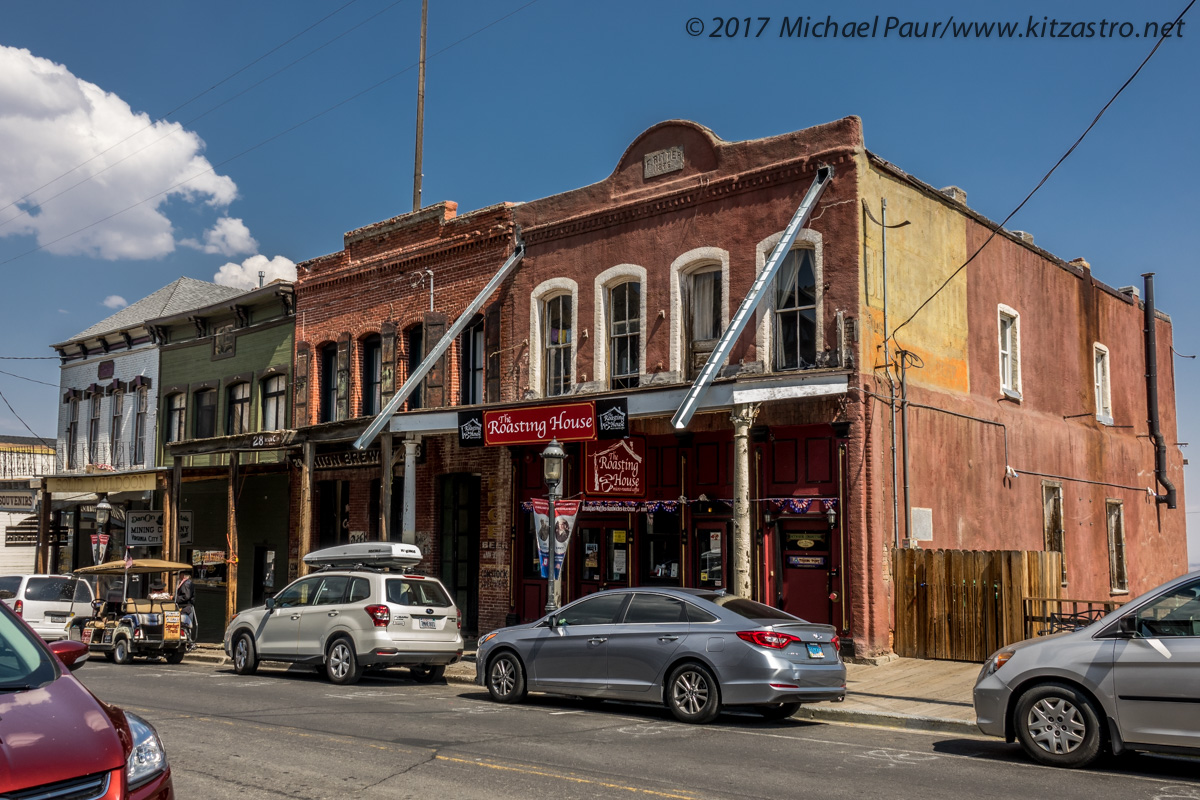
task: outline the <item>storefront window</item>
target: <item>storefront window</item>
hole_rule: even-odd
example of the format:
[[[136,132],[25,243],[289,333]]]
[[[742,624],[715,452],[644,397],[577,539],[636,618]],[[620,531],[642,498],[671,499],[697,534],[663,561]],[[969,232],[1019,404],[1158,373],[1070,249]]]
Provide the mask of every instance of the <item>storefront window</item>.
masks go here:
[[[640,583],[644,585],[681,585],[682,578],[680,536],[680,515],[658,512],[645,515],[646,533],[642,538]]]

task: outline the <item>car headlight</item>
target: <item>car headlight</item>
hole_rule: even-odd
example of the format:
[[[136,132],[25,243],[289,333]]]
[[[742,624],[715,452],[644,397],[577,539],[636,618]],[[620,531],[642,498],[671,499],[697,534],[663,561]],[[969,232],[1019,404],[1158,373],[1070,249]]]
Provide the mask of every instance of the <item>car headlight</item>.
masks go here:
[[[1012,658],[1016,651],[1012,649],[1001,649],[993,654],[985,664],[980,678],[992,675]]]
[[[146,721],[133,713],[125,712],[133,740],[133,748],[127,760],[126,776],[128,785],[133,788],[147,781],[167,769],[167,761],[164,748],[154,728]]]
[[[490,632],[477,641],[477,647],[481,646],[485,644],[497,636],[497,632]]]

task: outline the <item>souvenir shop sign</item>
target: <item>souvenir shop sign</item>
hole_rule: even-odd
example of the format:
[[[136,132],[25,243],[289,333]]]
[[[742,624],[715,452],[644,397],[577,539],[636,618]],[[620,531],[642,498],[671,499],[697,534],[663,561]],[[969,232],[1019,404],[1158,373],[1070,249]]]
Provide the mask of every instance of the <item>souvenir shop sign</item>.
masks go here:
[[[561,442],[594,440],[596,436],[595,404],[591,401],[490,411],[483,411],[483,428],[486,445],[540,444],[555,439]]]
[[[163,546],[164,511],[128,511],[126,526],[126,543],[130,546]],[[189,545],[193,543],[192,535],[193,511],[185,510],[179,513],[178,535],[180,545]]]
[[[645,493],[645,441],[639,437],[610,442],[588,443],[586,447],[585,470],[585,494],[592,496],[642,497]]]

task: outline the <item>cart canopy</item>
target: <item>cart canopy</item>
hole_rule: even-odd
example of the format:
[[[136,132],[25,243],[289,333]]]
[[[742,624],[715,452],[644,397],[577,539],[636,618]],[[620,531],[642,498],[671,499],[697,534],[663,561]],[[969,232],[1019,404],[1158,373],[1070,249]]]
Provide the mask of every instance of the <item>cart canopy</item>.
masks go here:
[[[138,574],[143,574],[165,572],[190,571],[194,568],[190,564],[159,559],[135,559],[129,564],[123,560],[116,560],[75,570],[75,575],[116,575],[129,573]]]

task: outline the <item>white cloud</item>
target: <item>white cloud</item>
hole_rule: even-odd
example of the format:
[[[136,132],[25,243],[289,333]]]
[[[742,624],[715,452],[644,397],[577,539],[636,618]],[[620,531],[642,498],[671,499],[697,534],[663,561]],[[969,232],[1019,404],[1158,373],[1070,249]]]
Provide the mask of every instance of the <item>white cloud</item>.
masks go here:
[[[64,314],[70,314],[71,312],[65,309],[60,308],[56,310],[59,312],[57,313]]]
[[[108,295],[103,301],[103,305],[111,309],[116,309],[123,308],[129,304],[122,296],[116,295]]]
[[[48,252],[113,259],[158,257],[175,250],[174,227],[162,209],[172,198],[224,208],[235,199],[238,190],[231,178],[217,174],[202,155],[203,141],[174,122],[152,122],[147,114],[134,112],[123,99],[75,76],[65,67],[21,49],[0,45],[0,176],[0,207],[13,205],[0,212],[0,236],[32,235]],[[86,161],[86,165],[57,181],[62,174]],[[55,196],[92,174],[95,178]],[[100,223],[72,236],[75,230],[103,219]]]
[[[265,273],[263,281],[264,285],[278,278],[293,282],[296,277],[295,263],[283,256],[276,256],[270,260],[259,254],[248,258],[240,264],[232,262],[227,263],[220,268],[213,278],[215,283],[245,289],[253,289],[259,286],[259,270]]]
[[[254,253],[258,250],[258,243],[240,218],[221,217],[211,229],[205,232],[203,243],[190,239],[181,240],[181,244],[209,253],[231,256]]]

